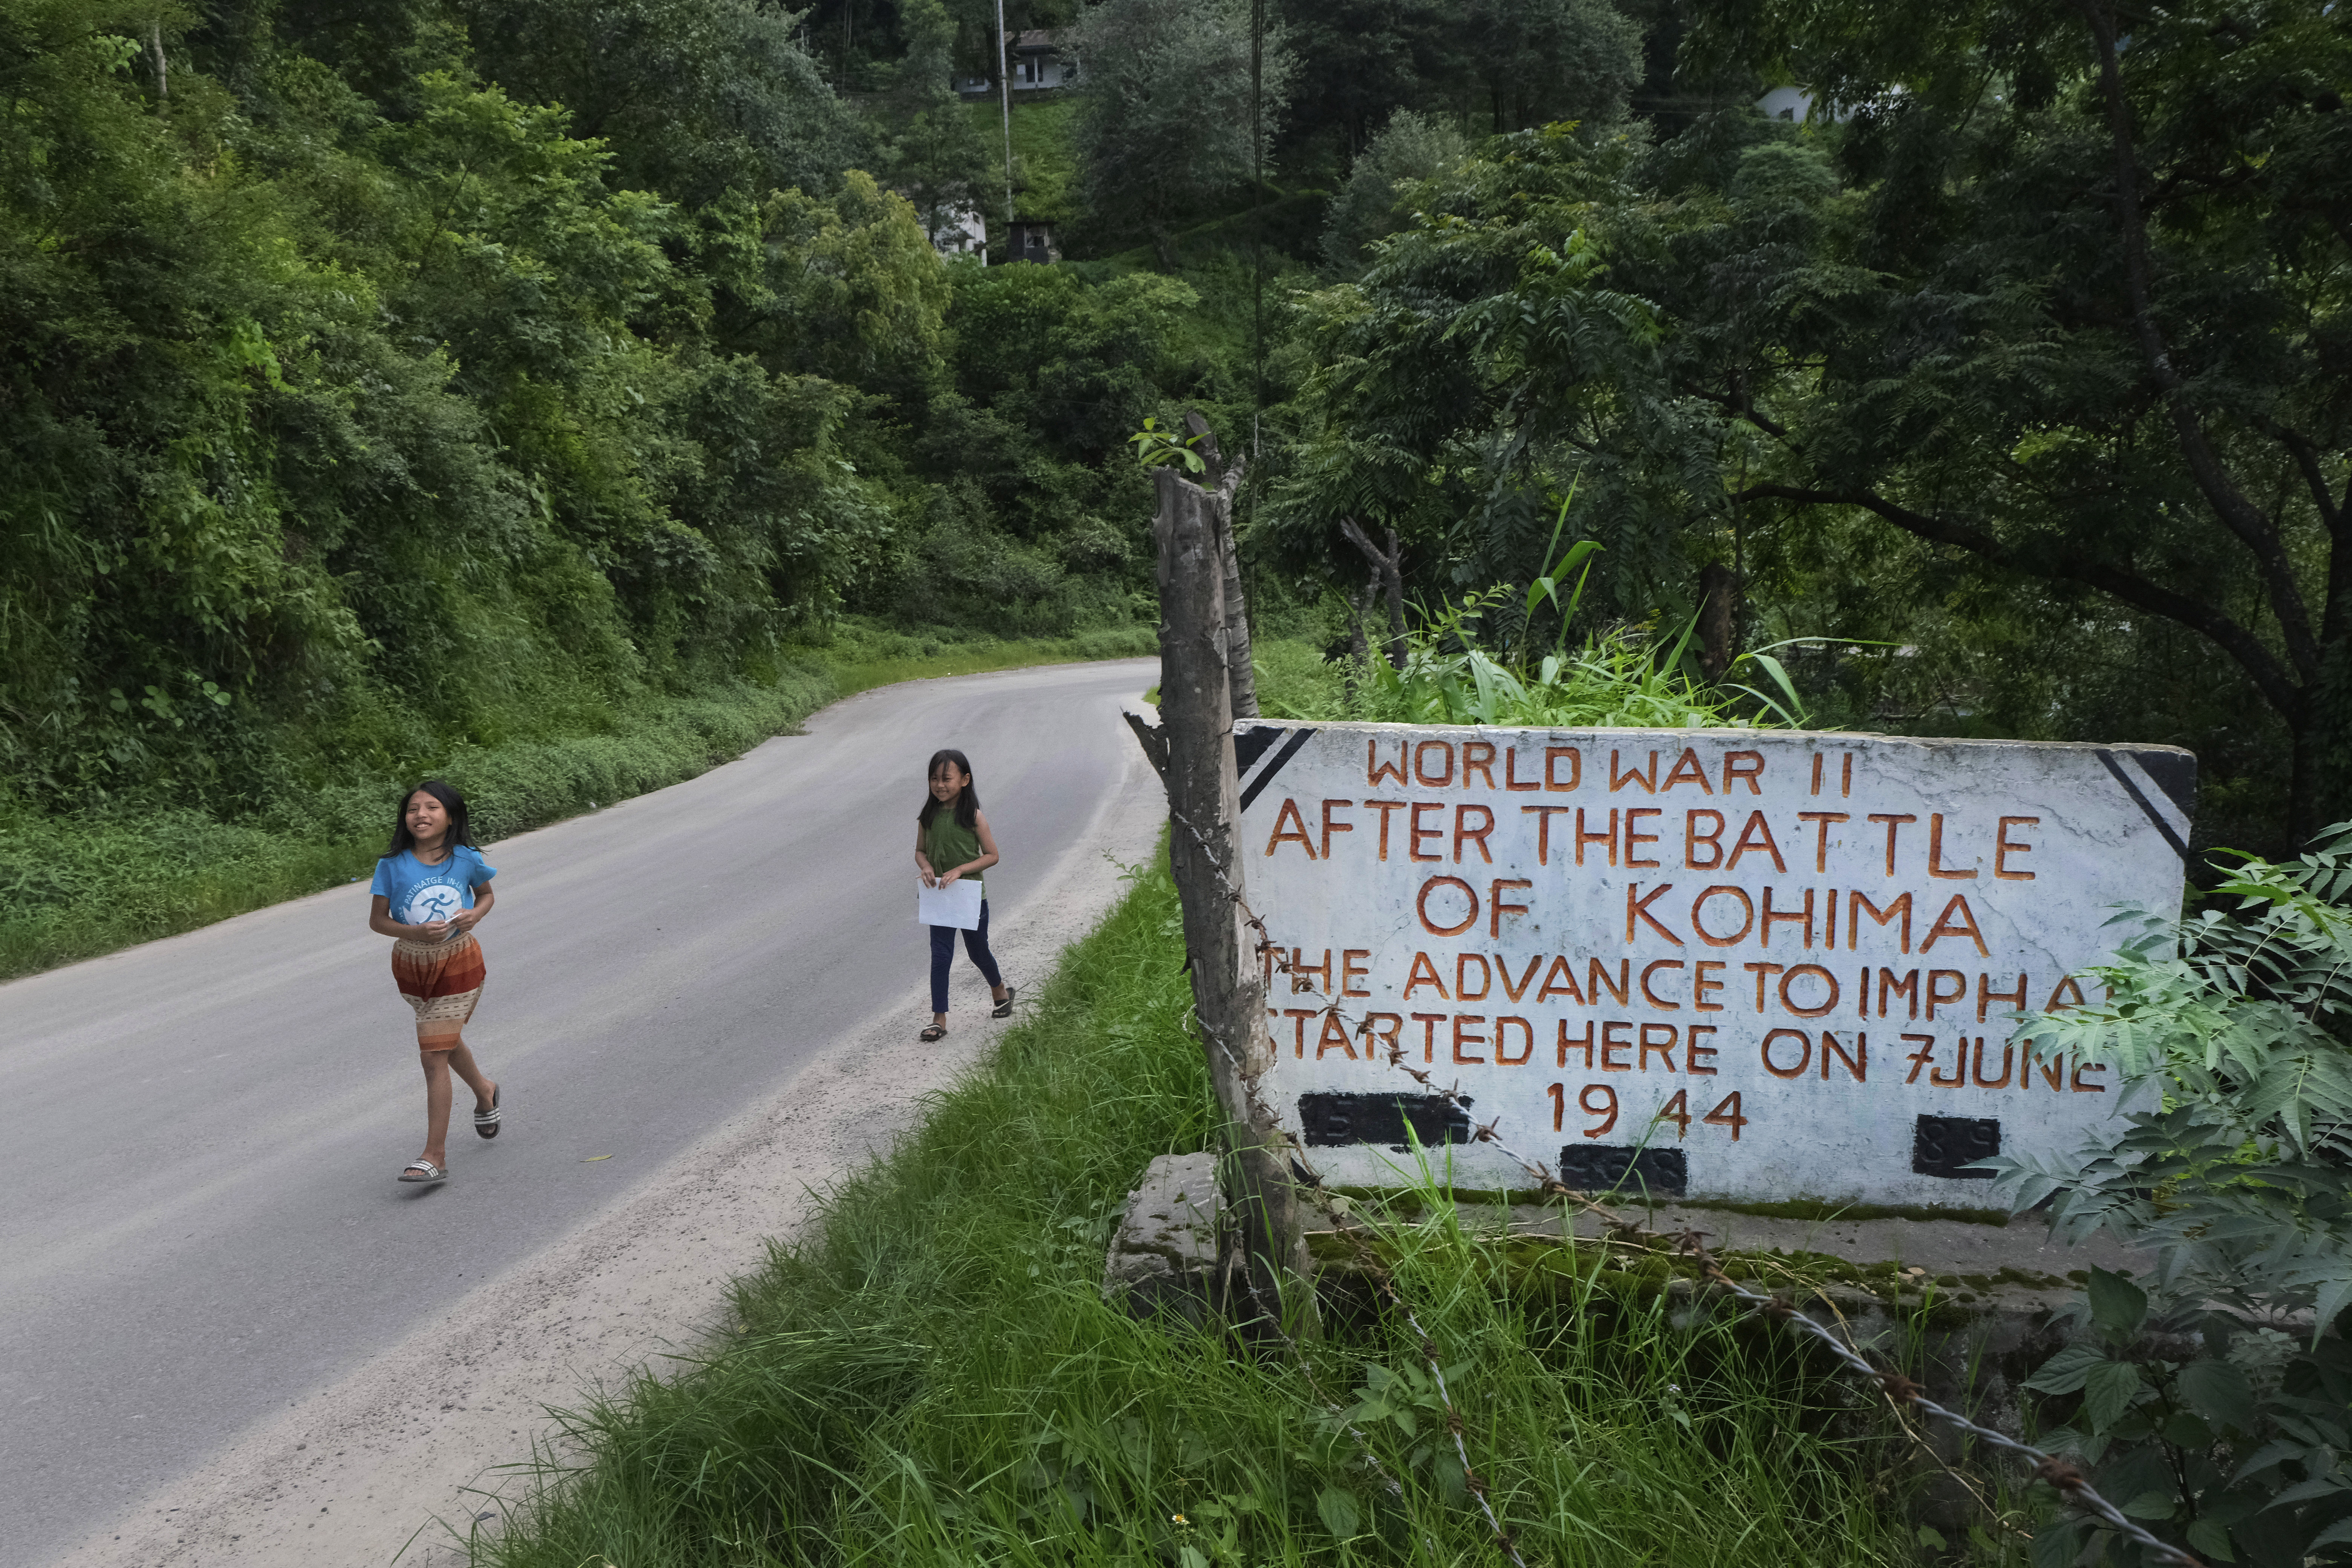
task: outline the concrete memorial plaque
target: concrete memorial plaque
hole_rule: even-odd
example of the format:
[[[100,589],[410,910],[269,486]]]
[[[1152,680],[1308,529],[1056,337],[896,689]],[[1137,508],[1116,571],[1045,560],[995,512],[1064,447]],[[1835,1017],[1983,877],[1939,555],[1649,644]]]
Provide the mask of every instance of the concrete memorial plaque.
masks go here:
[[[1412,1180],[1406,1128],[1467,1187],[1527,1187],[1526,1173],[1470,1128],[1496,1118],[1505,1142],[1561,1166],[1570,1184],[1703,1199],[1976,1206],[1987,1154],[2062,1151],[2117,1112],[2123,1096],[2106,1066],[2037,1059],[2010,1044],[2010,1014],[2083,1000],[2069,974],[2111,953],[2113,905],[2132,900],[2170,909],[2181,893],[2196,760],[2184,750],[1738,731],[1549,731],[1243,721],[1235,730],[1249,895],[1293,965],[1269,981],[1270,1098],[1333,1182],[1376,1186]],[[1391,1046],[1471,1100],[1466,1113],[1384,1065]]]

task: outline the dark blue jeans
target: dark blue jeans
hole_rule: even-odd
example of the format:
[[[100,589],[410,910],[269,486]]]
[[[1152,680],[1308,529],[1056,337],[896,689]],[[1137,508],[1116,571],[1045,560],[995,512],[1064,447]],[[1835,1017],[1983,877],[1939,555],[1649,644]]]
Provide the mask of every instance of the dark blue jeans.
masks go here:
[[[934,1014],[943,1015],[948,1012],[948,985],[958,928],[935,925],[929,928],[931,945],[931,985]],[[1000,971],[987,942],[988,903],[983,898],[978,928],[963,931],[967,954],[992,988],[1002,985]]]

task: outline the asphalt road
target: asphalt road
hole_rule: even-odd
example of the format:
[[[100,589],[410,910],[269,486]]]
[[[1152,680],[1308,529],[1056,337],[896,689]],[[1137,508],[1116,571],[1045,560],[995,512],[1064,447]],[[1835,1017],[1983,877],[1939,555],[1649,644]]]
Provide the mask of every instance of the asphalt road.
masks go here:
[[[0,1245],[0,1565],[31,1565],[433,1318],[482,1280],[529,1258],[611,1205],[721,1118],[760,1097],[924,972],[928,948],[912,918],[912,834],[924,760],[942,744],[964,749],[1007,863],[988,877],[993,922],[1017,911],[1025,882],[1109,796],[1133,748],[1117,708],[1150,682],[1153,666],[1134,660],[915,683],[855,698],[704,777],[490,847],[499,900],[480,931],[490,977],[467,1039],[505,1093],[507,1131],[488,1144],[470,1134],[462,1089],[447,1185],[419,1189],[393,1180],[422,1143],[422,1096],[410,1015],[389,977],[388,942],[367,931],[364,883],[259,911],[189,934],[0,987],[0,1143],[8,1177]],[[969,1024],[987,994],[959,950],[954,1009]]]

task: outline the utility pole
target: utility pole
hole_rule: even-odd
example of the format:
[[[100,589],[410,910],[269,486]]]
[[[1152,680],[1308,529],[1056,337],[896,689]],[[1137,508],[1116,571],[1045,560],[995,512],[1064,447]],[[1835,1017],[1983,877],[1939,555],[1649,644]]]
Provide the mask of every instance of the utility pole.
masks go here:
[[[995,14],[998,37],[997,62],[1003,124],[1004,169],[1006,197],[1004,242],[1009,248],[1012,242],[1012,228],[1014,219],[1013,158],[1013,148],[1010,135],[1008,42],[1005,27],[1003,0],[996,0]]]
[[[1253,162],[1253,328],[1254,381],[1253,457],[1257,455],[1258,421],[1264,408],[1263,263],[1263,201],[1265,185],[1263,165],[1262,81],[1265,0],[1251,0],[1251,63]]]

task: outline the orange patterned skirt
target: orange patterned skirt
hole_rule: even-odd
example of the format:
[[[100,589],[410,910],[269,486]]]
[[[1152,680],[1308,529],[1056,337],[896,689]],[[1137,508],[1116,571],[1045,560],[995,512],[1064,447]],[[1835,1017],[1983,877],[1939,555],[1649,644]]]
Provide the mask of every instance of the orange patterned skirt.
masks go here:
[[[453,941],[435,943],[396,940],[392,957],[393,971],[399,991],[414,1010],[419,1049],[425,1051],[449,1050],[461,1044],[461,1031],[476,1008],[487,974],[478,942],[468,932]]]

